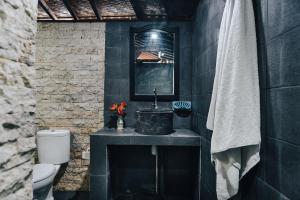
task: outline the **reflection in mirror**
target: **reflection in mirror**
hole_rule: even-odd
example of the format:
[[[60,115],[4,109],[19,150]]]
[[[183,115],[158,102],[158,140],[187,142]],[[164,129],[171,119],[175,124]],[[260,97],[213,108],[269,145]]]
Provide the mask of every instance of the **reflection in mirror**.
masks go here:
[[[131,86],[131,89],[134,89],[134,95],[137,96],[153,95],[153,89],[156,88],[158,96],[167,96],[171,97],[175,95],[175,50],[175,32],[169,32],[169,31],[153,28],[133,33],[133,62],[130,63],[134,65],[130,67],[134,67],[134,74],[132,74],[131,78],[134,78],[134,87]]]
[[[173,78],[174,70],[173,66],[174,62],[174,54],[173,49],[174,35],[165,31],[154,29],[145,32],[139,33],[134,34],[135,52],[135,61],[136,65],[135,76],[135,90],[136,94],[141,95],[148,95],[153,93],[153,88],[156,88],[160,95],[170,95],[174,94]]]

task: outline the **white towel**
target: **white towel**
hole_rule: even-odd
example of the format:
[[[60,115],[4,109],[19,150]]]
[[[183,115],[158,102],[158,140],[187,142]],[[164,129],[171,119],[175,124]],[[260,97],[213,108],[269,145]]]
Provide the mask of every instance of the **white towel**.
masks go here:
[[[227,0],[225,7],[221,24],[217,56],[216,72],[214,82],[212,97],[207,122],[207,128],[213,131],[211,146],[211,158],[215,166],[216,174],[216,189],[218,200],[225,200],[237,194],[239,186],[239,180],[254,166],[259,162],[260,158],[259,154],[260,144],[260,106],[259,87],[255,22],[252,0]]]

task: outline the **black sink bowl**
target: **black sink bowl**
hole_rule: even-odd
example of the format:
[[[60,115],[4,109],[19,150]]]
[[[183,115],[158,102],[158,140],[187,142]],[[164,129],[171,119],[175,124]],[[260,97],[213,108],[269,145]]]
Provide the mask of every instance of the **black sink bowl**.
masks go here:
[[[137,122],[135,131],[141,134],[148,135],[166,135],[170,134],[174,132],[173,127],[173,111],[171,110],[165,110],[157,109],[159,110],[153,109],[148,109],[146,110],[140,110],[136,111]]]

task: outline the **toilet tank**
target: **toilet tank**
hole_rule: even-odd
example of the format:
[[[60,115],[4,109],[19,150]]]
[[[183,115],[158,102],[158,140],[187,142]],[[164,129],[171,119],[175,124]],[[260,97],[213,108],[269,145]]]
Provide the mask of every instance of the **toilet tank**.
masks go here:
[[[68,162],[70,159],[70,131],[68,130],[42,130],[37,132],[37,145],[39,162],[41,163],[54,164],[60,164]]]

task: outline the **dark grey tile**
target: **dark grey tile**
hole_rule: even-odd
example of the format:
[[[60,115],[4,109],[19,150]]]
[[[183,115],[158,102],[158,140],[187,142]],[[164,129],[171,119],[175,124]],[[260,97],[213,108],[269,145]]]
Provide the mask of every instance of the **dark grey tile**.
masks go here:
[[[128,43],[122,43],[121,48],[121,62],[123,65],[123,69],[122,67],[123,72],[127,72],[125,71],[129,72],[130,66],[130,49],[129,40]]]
[[[189,95],[183,95],[185,96],[181,95],[180,95],[179,99],[181,100],[179,101],[191,101],[191,94]]]
[[[300,139],[299,135],[300,125],[300,87],[293,87],[289,88],[282,88],[272,89],[268,91],[267,108],[267,125],[268,123],[267,132],[268,136],[284,140],[294,144],[300,145]]]
[[[292,28],[297,26],[300,25],[300,1],[296,0],[269,0],[268,3],[268,35],[269,39],[273,38],[279,34],[287,31]]]
[[[224,5],[221,3],[219,3],[223,1],[214,0],[210,0],[212,1],[207,1],[208,5],[208,16],[207,20],[210,21],[217,15],[219,14],[220,10],[220,6]]]
[[[112,145],[127,145],[134,144],[134,140],[133,137],[120,137],[110,136],[106,136],[102,138],[102,141],[107,144]]]
[[[107,149],[106,144],[101,141],[98,140],[100,139],[96,136],[93,136],[93,134],[90,138],[90,147],[92,150],[90,154],[91,159],[90,166],[90,173],[94,175],[106,175],[108,170],[108,166],[107,163],[108,159],[107,154]]]
[[[206,39],[203,43],[204,48],[208,48],[208,47],[217,43],[219,35],[220,26],[220,22],[219,15],[215,15],[208,23],[206,32],[205,33],[205,39]]]
[[[267,179],[266,178],[266,147],[267,137],[262,136],[262,139],[260,149],[260,162],[256,165],[254,171],[256,172],[252,175],[254,175],[259,178],[263,180]]]
[[[201,198],[199,199],[208,200],[217,200],[217,196],[216,196],[215,192],[211,191],[208,190],[204,184],[200,189],[201,189],[200,193],[201,197],[200,195]]]
[[[108,197],[108,189],[107,191],[108,184],[107,176],[103,176],[91,175],[90,178],[90,200],[100,200],[98,199],[105,200],[109,200]]]
[[[206,95],[202,96],[202,97],[199,102],[201,105],[201,113],[203,116],[207,116],[208,114],[210,103],[211,99],[211,95],[210,94]]]
[[[182,117],[175,114],[174,115],[173,126],[175,129],[178,128],[184,128],[189,129],[191,124],[191,121],[190,116],[188,116]]]
[[[206,82],[207,88],[207,94],[208,94],[212,93],[213,89],[214,80],[215,76],[215,70],[213,69],[209,71],[207,75],[207,84]]]
[[[205,52],[206,59],[206,63],[205,64],[207,65],[208,71],[210,71],[214,70],[216,66],[217,52],[217,45],[212,45],[208,47]]]
[[[268,28],[267,23],[268,12],[267,8],[268,0],[254,0],[253,3],[254,10],[256,23],[256,30],[257,32],[261,32],[263,33],[262,38],[263,36],[266,40],[267,38],[267,30],[268,32],[267,26]]]
[[[280,69],[280,63],[281,51],[283,44],[281,37],[279,37],[268,44],[267,49],[267,58],[268,62],[267,69],[267,87],[275,87],[280,85],[280,73],[279,75]]]
[[[215,190],[216,192],[216,177],[215,170],[212,164],[211,163],[210,144],[210,142],[205,139],[202,138],[201,143],[201,187],[205,187],[209,192],[213,192],[214,196],[216,195]]]
[[[121,63],[121,48],[119,47],[106,47],[105,50],[105,63],[111,64],[115,62],[120,63]]]
[[[189,80],[190,82],[191,75],[192,61],[191,48],[184,48],[180,51],[184,51],[181,54],[183,55],[180,58],[180,80]]]
[[[200,137],[198,138],[183,138],[185,139],[179,138],[173,138],[173,144],[171,145],[180,146],[200,146]]]
[[[104,98],[104,111],[110,112],[108,114],[112,112],[109,111],[109,107],[114,103],[119,103],[123,100],[126,100],[126,98],[122,96],[118,95],[112,95],[106,94]]]
[[[105,35],[105,46],[108,47],[119,47],[119,46],[121,42],[121,34],[117,32],[107,32]]]
[[[190,32],[192,31],[187,29],[189,28],[183,29],[181,27],[180,32],[180,48],[191,48],[192,43],[191,42],[192,37],[191,36],[192,33]],[[190,25],[189,25],[190,27],[192,26]]]
[[[267,70],[267,33],[267,18],[266,20],[267,12],[267,0],[254,0],[253,3],[255,15],[256,33],[257,37],[257,47],[258,61],[259,77],[260,87],[262,88],[266,88],[267,86],[266,74]]]
[[[107,95],[117,95],[124,96],[129,94],[129,80],[125,79],[118,79],[106,78],[105,81],[105,93],[107,93]]]
[[[277,191],[265,182],[258,178],[256,178],[255,185],[251,185],[254,187],[252,188],[251,189],[252,193],[246,194],[244,195],[249,198],[245,199],[247,200],[264,200],[268,199],[277,200],[286,200],[290,199],[286,197],[282,194]]]
[[[291,31],[271,41],[268,47],[268,67],[269,87],[287,86],[296,85],[300,84],[300,45],[298,45],[300,38],[300,25],[299,28],[294,29]]]
[[[296,188],[300,188],[300,164],[299,166],[300,160],[300,147],[284,142],[269,138],[267,142],[266,151],[266,181],[274,188],[279,191],[287,197],[293,199],[300,199],[300,191]]]
[[[123,66],[122,72],[126,72],[127,69],[129,73],[130,56],[130,46],[129,35],[129,31],[126,35],[126,33],[122,33],[121,41],[122,40],[121,44],[119,44],[119,45],[121,49],[121,63],[124,65],[126,65],[126,67]]]
[[[105,77],[109,79],[120,79],[124,78],[124,73],[122,69],[122,64],[120,63],[114,62],[112,63],[106,63],[105,66]]]
[[[120,88],[119,87],[115,87],[117,84],[115,80],[116,79],[110,79],[106,78],[105,80],[105,84],[104,89],[105,89],[105,93],[110,96],[114,95],[118,96],[120,91]]]
[[[299,85],[300,83],[300,47],[299,43],[300,39],[300,25],[299,27],[282,36],[283,40],[283,46],[281,50],[280,65],[280,76],[281,84],[285,86],[290,85]],[[299,1],[299,12],[300,13],[300,3]],[[299,24],[300,23],[300,19],[299,20]]]
[[[108,22],[110,23],[106,23],[106,32],[109,34],[120,34],[121,32],[122,23],[118,22]]]
[[[191,86],[191,81],[187,79],[188,80],[180,80],[180,95],[182,96],[186,96],[191,95],[191,88],[190,90]]]
[[[150,136],[152,137],[146,136],[133,136],[133,141],[135,144],[146,145],[170,145],[174,144],[174,142],[173,138],[165,136]]]

